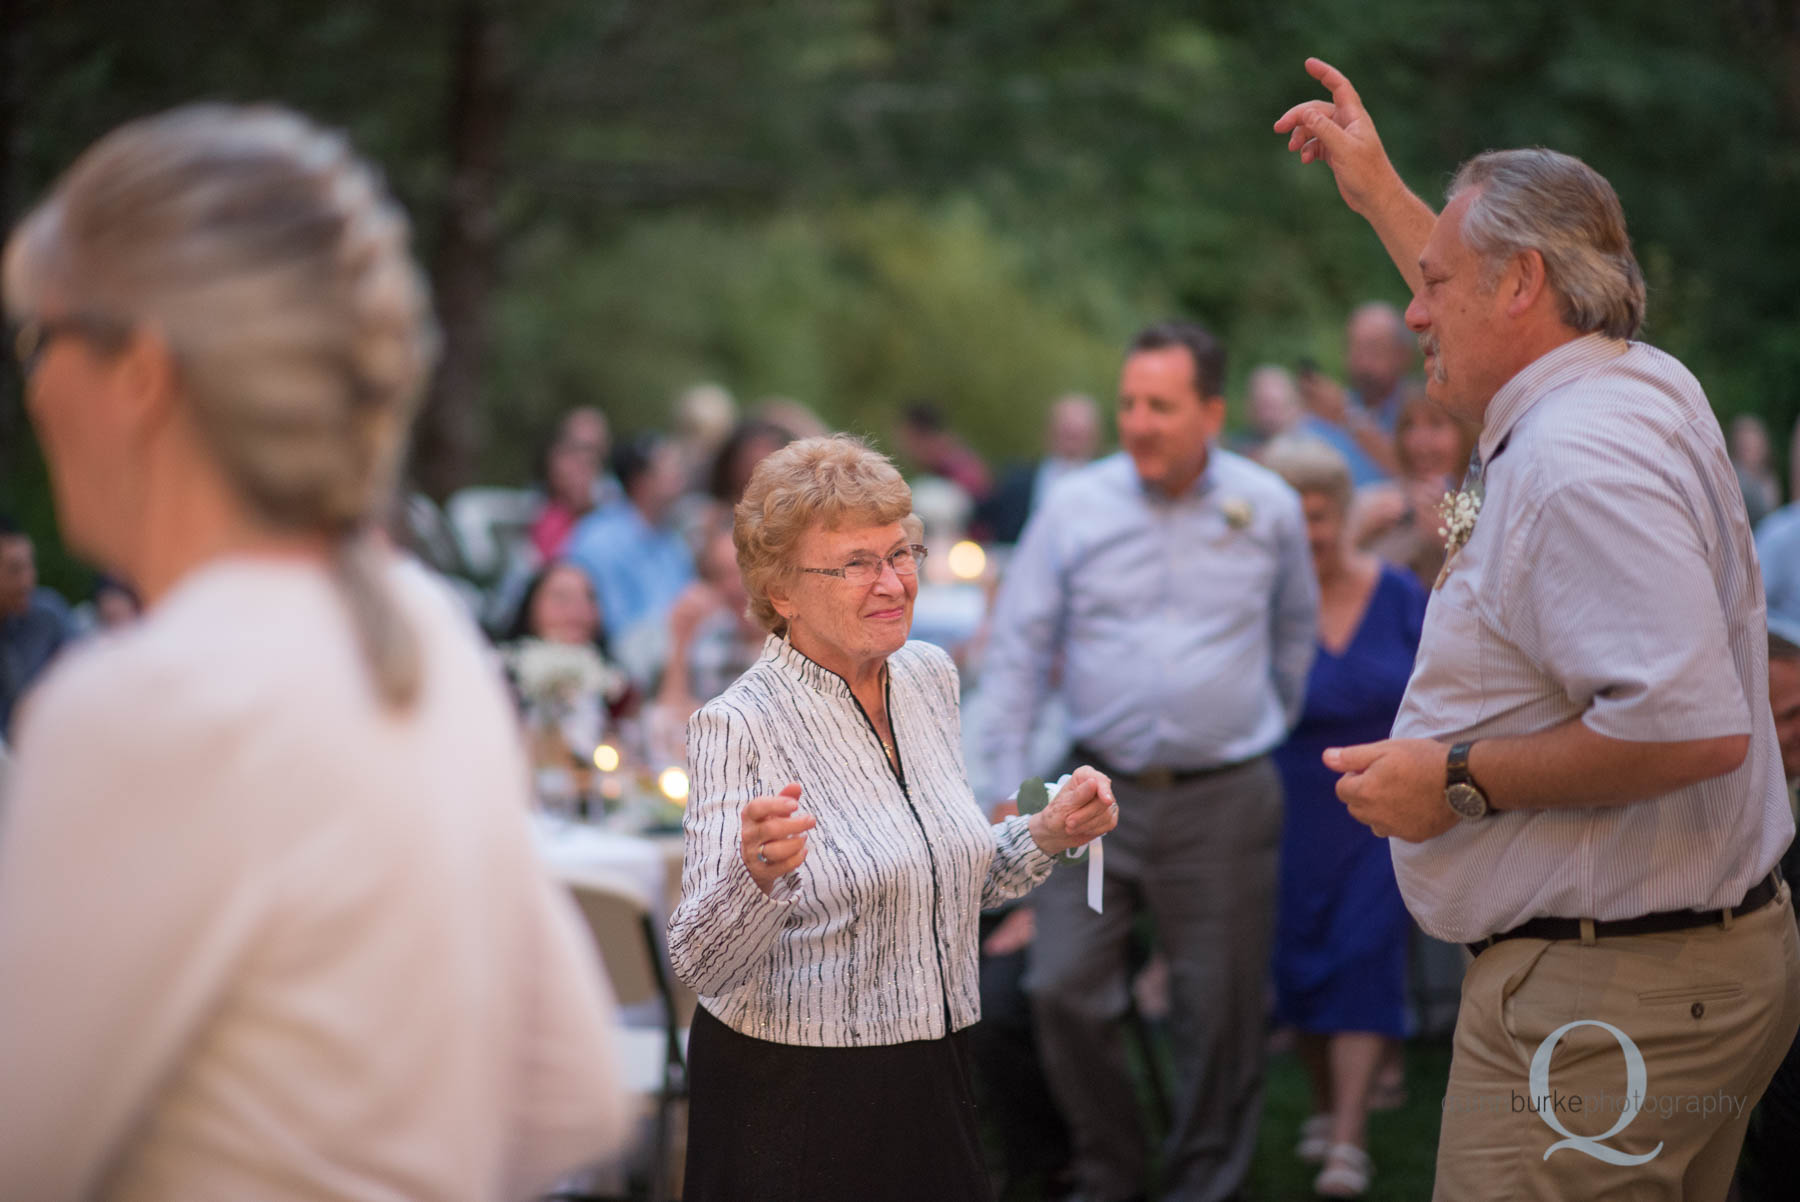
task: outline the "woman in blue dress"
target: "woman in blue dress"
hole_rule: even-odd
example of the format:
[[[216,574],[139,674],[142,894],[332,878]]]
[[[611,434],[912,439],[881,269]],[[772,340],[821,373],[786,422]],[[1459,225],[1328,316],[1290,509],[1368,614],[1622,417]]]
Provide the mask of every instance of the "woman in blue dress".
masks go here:
[[[1352,549],[1345,520],[1351,497],[1350,470],[1339,453],[1319,441],[1295,440],[1270,447],[1264,461],[1301,494],[1321,597],[1320,638],[1300,722],[1275,756],[1286,797],[1274,963],[1277,1022],[1295,1028],[1312,1092],[1313,1112],[1301,1131],[1300,1156],[1323,1164],[1314,1189],[1324,1196],[1355,1197],[1366,1190],[1371,1169],[1364,1147],[1369,1094],[1379,1069],[1404,1034],[1406,955],[1411,923],[1396,885],[1387,842],[1351,817],[1334,792],[1337,776],[1322,764],[1323,749],[1387,738],[1413,666],[1428,595],[1410,572]]]

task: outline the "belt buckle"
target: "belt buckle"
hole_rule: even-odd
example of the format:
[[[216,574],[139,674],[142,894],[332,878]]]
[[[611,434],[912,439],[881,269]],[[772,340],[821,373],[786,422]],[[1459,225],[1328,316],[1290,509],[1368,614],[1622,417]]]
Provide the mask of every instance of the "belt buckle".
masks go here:
[[[1141,787],[1148,789],[1165,789],[1171,787],[1175,782],[1175,775],[1173,770],[1168,768],[1152,768],[1140,773],[1138,777],[1138,782]]]

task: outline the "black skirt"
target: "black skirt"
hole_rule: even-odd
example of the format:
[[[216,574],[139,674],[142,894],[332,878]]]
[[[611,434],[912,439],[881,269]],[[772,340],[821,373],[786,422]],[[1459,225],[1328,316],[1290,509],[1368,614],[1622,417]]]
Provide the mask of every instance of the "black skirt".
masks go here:
[[[971,1085],[966,1031],[938,1039],[883,1046],[843,1048],[797,1046],[760,1040],[732,1030],[701,1007],[695,1013],[689,1043],[690,1110],[684,1202],[753,1202],[799,1200],[850,1202],[991,1202],[993,1195],[984,1167]]]

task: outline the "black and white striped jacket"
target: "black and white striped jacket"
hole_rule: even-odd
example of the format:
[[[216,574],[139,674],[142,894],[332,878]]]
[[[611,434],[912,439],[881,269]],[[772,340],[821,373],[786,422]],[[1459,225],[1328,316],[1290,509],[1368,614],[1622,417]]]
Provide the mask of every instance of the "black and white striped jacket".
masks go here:
[[[843,679],[799,653],[785,639],[770,637],[759,660],[733,686],[694,715],[687,732],[692,797],[687,812],[682,898],[669,924],[669,949],[675,970],[713,1015],[743,1035],[809,1047],[880,1045],[941,1037],[978,1020],[978,911],[1023,894],[1045,878],[1056,861],[1038,849],[1020,817],[989,826],[967,782],[961,747],[957,673],[947,653],[925,642],[909,642],[890,657],[887,705],[901,772],[891,768],[874,728]],[[816,817],[807,859],[766,897],[752,879],[739,853],[741,809],[750,799],[775,794],[791,781],[802,784],[801,810]]]

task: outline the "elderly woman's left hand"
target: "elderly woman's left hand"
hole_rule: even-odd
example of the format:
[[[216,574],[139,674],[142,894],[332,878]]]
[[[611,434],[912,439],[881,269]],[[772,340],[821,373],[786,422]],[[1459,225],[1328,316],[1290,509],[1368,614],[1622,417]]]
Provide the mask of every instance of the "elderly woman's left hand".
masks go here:
[[[1068,781],[1047,806],[1029,819],[1029,829],[1035,843],[1045,854],[1052,855],[1083,845],[1113,829],[1117,822],[1118,809],[1109,778],[1092,767],[1084,765],[1076,769]]]

